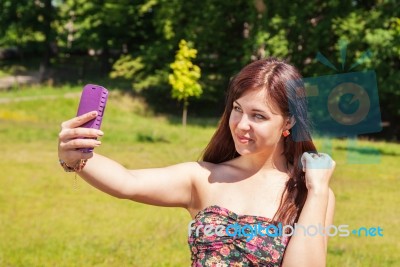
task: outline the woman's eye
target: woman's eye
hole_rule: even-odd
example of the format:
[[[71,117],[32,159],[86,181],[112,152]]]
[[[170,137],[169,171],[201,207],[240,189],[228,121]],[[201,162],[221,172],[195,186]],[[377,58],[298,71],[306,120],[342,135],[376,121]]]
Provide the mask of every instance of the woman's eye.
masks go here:
[[[265,117],[259,114],[255,114],[254,116],[256,119],[260,119],[261,120],[265,119]]]
[[[234,106],[233,109],[238,112],[242,112],[241,111],[240,107],[236,106]]]

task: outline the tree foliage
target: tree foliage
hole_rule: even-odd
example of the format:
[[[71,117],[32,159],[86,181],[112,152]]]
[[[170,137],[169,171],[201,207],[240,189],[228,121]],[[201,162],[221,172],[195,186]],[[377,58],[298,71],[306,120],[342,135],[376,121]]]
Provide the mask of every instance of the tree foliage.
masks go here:
[[[188,102],[189,97],[198,97],[201,95],[202,91],[201,87],[198,81],[201,76],[200,68],[197,65],[193,64],[191,60],[196,58],[197,50],[193,48],[190,48],[188,44],[185,40],[181,40],[179,44],[179,49],[176,54],[175,61],[170,65],[173,73],[169,75],[169,82],[172,87],[172,97],[184,102]]]
[[[45,62],[50,50],[58,52],[55,58],[78,51],[86,53],[91,50],[98,58],[104,74],[121,70],[127,67],[128,72],[140,67],[131,79],[135,90],[148,90],[157,92],[158,96],[167,96],[169,65],[174,59],[175,46],[182,38],[194,42],[199,53],[193,62],[201,68],[202,74],[199,82],[204,85],[202,98],[191,103],[194,108],[200,101],[211,103],[216,107],[223,102],[225,89],[230,79],[244,65],[255,59],[270,56],[285,58],[298,67],[306,78],[333,73],[315,60],[317,52],[324,54],[336,65],[340,65],[339,40],[348,41],[348,65],[358,58],[363,51],[371,50],[373,57],[358,69],[374,69],[377,73],[379,93],[385,119],[393,121],[400,118],[400,82],[399,78],[400,62],[400,2],[392,0],[344,1],[330,0],[317,2],[280,0],[276,1],[254,0],[216,1],[212,0],[194,1],[166,0],[92,0],[34,0],[1,0],[0,5],[0,46],[15,46],[26,54],[31,51],[41,54]],[[130,70],[127,58],[132,60],[137,66]],[[220,110],[215,107],[214,114]]]
[[[198,97],[202,94],[202,90],[201,86],[198,82],[201,76],[201,72],[199,66],[192,63],[192,60],[196,58],[197,50],[191,47],[186,41],[182,39],[179,44],[179,49],[176,54],[174,62],[170,64],[173,73],[169,75],[169,82],[172,87],[172,97],[179,100],[183,102],[183,111],[182,122],[184,126],[186,126],[187,110],[189,103],[189,97]]]

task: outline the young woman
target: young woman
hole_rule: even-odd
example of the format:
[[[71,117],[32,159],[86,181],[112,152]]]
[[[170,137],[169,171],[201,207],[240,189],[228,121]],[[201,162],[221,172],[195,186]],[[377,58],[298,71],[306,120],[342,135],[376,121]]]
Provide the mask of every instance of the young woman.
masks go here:
[[[58,148],[60,161],[65,169],[75,171],[91,185],[113,196],[153,205],[180,207],[187,209],[193,219],[189,226],[189,244],[192,255],[192,266],[297,266],[313,267],[326,265],[327,236],[324,230],[316,234],[314,229],[331,225],[333,221],[335,198],[328,185],[336,163],[326,154],[318,154],[311,139],[306,110],[305,91],[299,72],[291,64],[275,59],[262,59],[247,65],[233,78],[229,86],[226,106],[217,130],[208,145],[200,162],[188,162],[162,168],[128,170],[113,160],[95,153],[85,154],[76,148],[100,146],[100,141],[81,137],[99,137],[103,135],[102,131],[78,127],[96,116],[96,111],[62,122]],[[247,234],[251,229],[235,235],[228,231],[210,234],[211,227],[232,228],[232,225],[280,225],[288,226],[301,225],[303,231],[289,237],[282,233],[274,236],[272,231],[263,231],[249,239]]]

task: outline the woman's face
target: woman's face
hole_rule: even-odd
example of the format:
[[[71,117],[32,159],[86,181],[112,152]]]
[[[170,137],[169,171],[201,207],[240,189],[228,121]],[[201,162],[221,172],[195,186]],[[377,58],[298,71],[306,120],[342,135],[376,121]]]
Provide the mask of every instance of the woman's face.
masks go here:
[[[265,90],[250,90],[234,102],[229,121],[230,130],[235,144],[236,151],[241,155],[256,154],[260,153],[269,155],[273,151],[280,140],[284,130],[286,130],[284,117],[277,108],[273,108],[266,100]]]

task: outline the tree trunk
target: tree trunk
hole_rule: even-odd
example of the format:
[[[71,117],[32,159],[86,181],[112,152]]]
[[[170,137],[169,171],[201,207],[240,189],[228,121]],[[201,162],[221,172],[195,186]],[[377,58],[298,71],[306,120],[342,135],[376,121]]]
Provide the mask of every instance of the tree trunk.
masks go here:
[[[187,116],[188,102],[186,101],[184,101],[183,109],[182,120],[182,124],[184,128],[186,128],[187,120]]]
[[[51,24],[53,20],[53,10],[52,1],[50,0],[46,0],[44,1],[44,5],[43,18],[44,16],[43,25],[43,32],[45,36],[45,41],[44,52],[42,60],[40,66],[40,81],[43,82],[48,71],[48,69],[50,65],[50,61],[52,54],[52,42],[54,38],[52,33]]]
[[[101,65],[100,68],[100,73],[104,75],[105,75],[109,72],[110,68],[110,65],[108,61],[110,55],[108,46],[105,44],[103,48],[103,50],[100,56]]]

